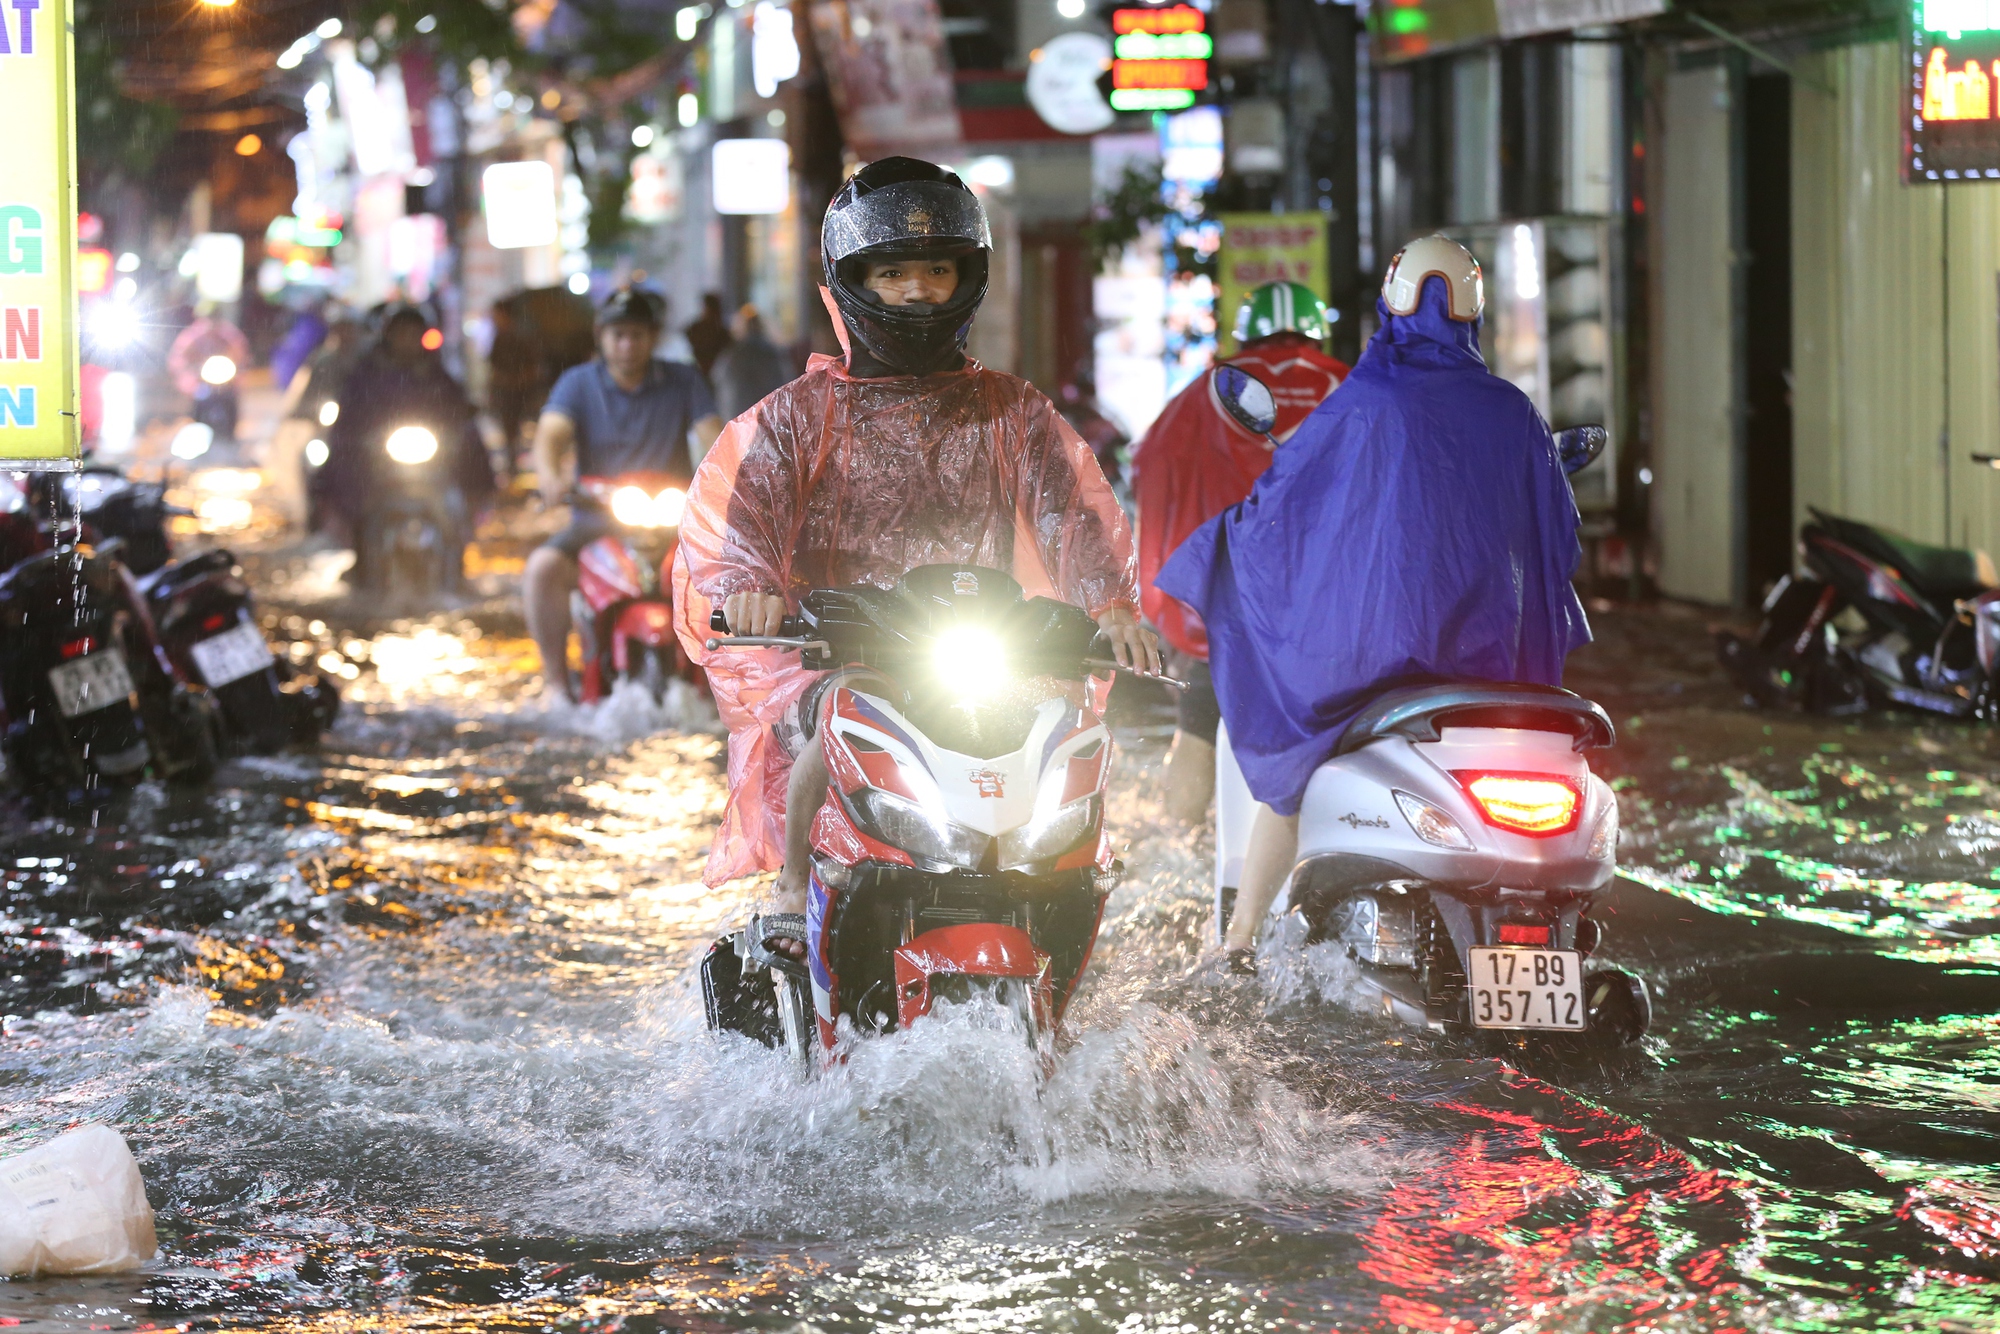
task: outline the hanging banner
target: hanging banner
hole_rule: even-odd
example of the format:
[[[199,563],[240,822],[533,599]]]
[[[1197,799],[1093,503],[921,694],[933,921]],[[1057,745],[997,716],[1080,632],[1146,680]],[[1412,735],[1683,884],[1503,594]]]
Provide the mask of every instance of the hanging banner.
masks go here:
[[[1231,355],[1240,348],[1233,334],[1237,311],[1250,292],[1268,282],[1285,281],[1302,284],[1328,302],[1328,219],[1323,213],[1229,213],[1220,215],[1223,237],[1219,254],[1220,292],[1216,316],[1223,356]]]
[[[843,137],[862,161],[897,154],[934,157],[963,147],[951,60],[936,0],[815,0],[809,11],[816,49],[827,73]]]
[[[0,468],[29,469],[70,466],[80,456],[77,405],[78,350],[73,56],[69,0],[44,0],[38,4],[17,3],[0,12],[0,122],[10,125],[9,169],[0,191]]]

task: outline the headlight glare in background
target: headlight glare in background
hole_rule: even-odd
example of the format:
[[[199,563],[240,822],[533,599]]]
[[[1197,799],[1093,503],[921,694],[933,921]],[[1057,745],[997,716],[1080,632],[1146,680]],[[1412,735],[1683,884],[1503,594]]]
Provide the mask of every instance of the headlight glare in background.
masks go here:
[[[427,462],[438,454],[439,442],[434,433],[423,426],[407,425],[392,430],[385,443],[385,449],[391,459],[400,464],[415,465]]]
[[[631,527],[652,527],[652,498],[640,487],[628,485],[615,490],[610,499],[610,507],[613,517],[619,524]]]

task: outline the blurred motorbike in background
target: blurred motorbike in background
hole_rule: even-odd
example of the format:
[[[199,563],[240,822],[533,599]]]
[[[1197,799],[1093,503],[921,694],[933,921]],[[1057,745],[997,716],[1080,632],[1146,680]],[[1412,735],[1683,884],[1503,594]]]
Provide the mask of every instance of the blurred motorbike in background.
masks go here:
[[[582,702],[591,703],[609,696],[621,680],[640,682],[656,703],[663,701],[670,682],[680,678],[705,687],[705,675],[688,662],[674,631],[670,570],[687,501],[685,486],[660,474],[629,474],[608,478],[582,477],[568,499],[573,506],[595,510],[607,518],[611,531],[585,547],[578,557],[578,586],[571,594],[572,623],[583,651]]]
[[[382,430],[372,447],[380,452],[365,471],[370,490],[355,533],[356,561],[350,578],[360,589],[419,599],[457,592],[463,587],[465,550],[471,539],[472,509],[457,476],[454,453],[442,445],[441,434],[449,430],[436,422],[405,421]]]

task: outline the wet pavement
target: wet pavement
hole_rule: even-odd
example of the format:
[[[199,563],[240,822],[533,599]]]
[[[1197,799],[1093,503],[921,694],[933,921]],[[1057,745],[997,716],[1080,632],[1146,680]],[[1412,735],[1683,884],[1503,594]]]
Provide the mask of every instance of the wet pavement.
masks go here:
[[[320,751],[230,764],[210,790],[141,789],[93,817],[41,817],[11,798],[0,819],[0,1154],[91,1118],[118,1125],[137,1152],[160,1223],[161,1257],[142,1275],[0,1284],[0,1323],[15,1328],[690,1330],[1984,1330],[2000,1328],[2000,890],[1993,734],[1897,718],[1838,724],[1742,712],[1714,669],[1701,616],[1678,608],[1604,612],[1571,682],[1613,709],[1622,742],[1600,767],[1620,790],[1625,832],[1606,954],[1646,976],[1659,1014],[1644,1051],[1610,1063],[1516,1070],[1349,1011],[1331,959],[1285,957],[1257,980],[1221,979],[1206,958],[1208,839],[1164,823],[1159,784],[1166,715],[1128,708],[1110,821],[1133,874],[1117,894],[1052,1078],[997,1015],[970,1008],[861,1048],[832,1076],[797,1083],[772,1052],[705,1033],[693,965],[709,938],[746,915],[755,891],[705,891],[698,874],[723,793],[722,746],[696,704],[547,715],[528,705],[532,652],[504,598],[422,618],[372,619],[343,599],[326,555],[261,564],[272,633],[343,680],[349,707]],[[517,565],[502,551],[478,567],[495,591]]]

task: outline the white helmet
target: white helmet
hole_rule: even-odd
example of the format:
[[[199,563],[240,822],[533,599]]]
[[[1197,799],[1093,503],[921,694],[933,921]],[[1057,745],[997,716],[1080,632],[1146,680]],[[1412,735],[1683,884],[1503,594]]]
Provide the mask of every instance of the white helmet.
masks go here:
[[[1443,277],[1449,290],[1449,317],[1460,322],[1476,322],[1484,311],[1483,276],[1477,260],[1463,246],[1438,233],[1412,241],[1396,254],[1387,269],[1381,291],[1383,301],[1393,316],[1413,316],[1419,308],[1424,281],[1431,276]]]

